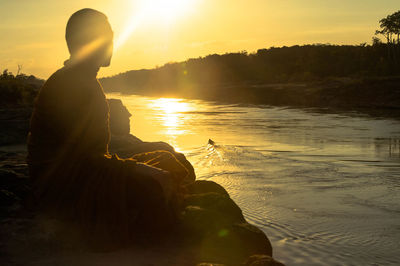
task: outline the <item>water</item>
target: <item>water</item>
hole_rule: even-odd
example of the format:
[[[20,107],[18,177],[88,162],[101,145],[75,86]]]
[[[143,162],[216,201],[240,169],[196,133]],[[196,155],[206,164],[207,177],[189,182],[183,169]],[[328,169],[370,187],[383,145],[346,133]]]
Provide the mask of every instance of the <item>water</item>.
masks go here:
[[[306,110],[272,107],[226,105],[196,100],[162,99],[110,94],[110,98],[121,98],[132,114],[131,133],[146,141],[166,141],[185,154],[194,166],[198,179],[212,180],[223,185],[242,209],[247,220],[261,228],[269,237],[274,248],[274,257],[289,265],[398,265],[400,256],[400,121],[373,118],[356,114],[329,114]],[[207,145],[208,139],[212,139],[216,145]]]

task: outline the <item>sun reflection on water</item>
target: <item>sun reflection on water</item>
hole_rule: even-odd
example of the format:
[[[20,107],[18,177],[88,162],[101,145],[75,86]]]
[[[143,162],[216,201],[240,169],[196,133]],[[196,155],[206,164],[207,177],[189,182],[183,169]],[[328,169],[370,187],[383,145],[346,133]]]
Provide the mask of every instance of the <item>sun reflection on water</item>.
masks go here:
[[[169,137],[172,141],[176,140],[176,137],[180,135],[187,134],[188,130],[184,128],[184,121],[187,117],[184,112],[192,111],[195,107],[181,99],[171,98],[160,98],[151,100],[148,107],[156,111],[158,119],[161,121],[164,128],[163,133]]]

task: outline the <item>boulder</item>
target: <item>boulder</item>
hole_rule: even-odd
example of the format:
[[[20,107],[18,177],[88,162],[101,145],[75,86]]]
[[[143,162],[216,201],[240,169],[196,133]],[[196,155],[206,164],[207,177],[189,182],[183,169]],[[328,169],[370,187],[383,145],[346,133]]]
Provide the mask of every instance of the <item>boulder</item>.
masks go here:
[[[245,266],[284,266],[284,264],[275,260],[271,257],[266,255],[254,255],[249,257],[245,264]]]
[[[205,210],[208,212],[213,212],[213,219],[209,222],[214,223],[217,221],[218,225],[224,224],[228,224],[238,222],[245,222],[243,215],[241,210],[236,204],[229,196],[220,194],[213,192],[208,193],[189,195],[184,200],[185,209],[186,207],[189,214],[191,212],[189,208],[198,206]],[[207,221],[204,221],[203,224],[207,223]]]
[[[188,193],[191,194],[199,194],[212,192],[224,195],[228,195],[227,191],[220,185],[214,182],[212,182],[204,180],[197,180],[196,183],[191,184],[186,187],[188,189]]]
[[[220,230],[206,235],[202,240],[198,247],[200,256],[204,261],[209,261],[230,264],[239,264],[237,263],[246,261],[248,257],[256,254],[260,254],[272,256],[272,248],[270,242],[264,233],[256,227],[246,222],[229,225]]]
[[[0,207],[8,207],[13,205],[19,201],[20,199],[12,192],[4,189],[0,189]]]
[[[241,210],[222,187],[213,181],[197,181],[190,185],[189,195],[184,198],[184,208],[182,212],[181,224],[183,237],[187,244],[196,246],[197,255],[200,260],[218,263],[236,264],[238,262],[243,262],[250,256],[256,254],[260,254],[272,256],[272,247],[270,242],[266,235],[258,228],[246,222]]]
[[[4,108],[0,107],[0,146],[18,144],[25,143],[27,135],[29,128],[29,120],[31,115],[32,109],[27,107],[26,108],[22,107],[16,107]]]
[[[11,162],[8,162],[5,164],[0,163],[0,206],[6,207],[21,203],[21,200],[25,199],[29,195],[30,191],[30,181],[28,177],[19,164],[15,160],[15,165],[9,164]],[[22,173],[17,173],[19,171]]]
[[[108,101],[110,112],[110,116],[109,121],[110,131],[115,135],[128,135],[130,132],[130,117],[132,116],[126,107],[125,107],[120,99],[108,99]]]

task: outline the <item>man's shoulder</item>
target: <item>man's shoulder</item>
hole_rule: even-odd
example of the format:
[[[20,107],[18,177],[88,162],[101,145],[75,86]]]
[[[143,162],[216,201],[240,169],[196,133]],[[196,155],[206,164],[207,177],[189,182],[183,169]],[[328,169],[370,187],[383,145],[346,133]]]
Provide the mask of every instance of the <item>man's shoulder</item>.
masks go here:
[[[46,81],[43,85],[39,92],[38,96],[35,103],[44,103],[53,105],[60,104],[60,100],[63,100],[70,89],[76,87],[74,83],[73,85],[75,79],[68,74],[68,71],[65,70],[65,67],[63,67],[54,72]]]
[[[62,67],[53,73],[46,81],[43,86],[41,90],[41,93],[52,94],[62,94],[65,92],[70,91],[76,89],[81,86],[83,82],[80,81],[79,77],[70,71],[65,67]]]
[[[68,76],[68,74],[64,66],[53,73],[46,81],[44,85],[45,86],[47,86],[55,84],[61,84],[67,81],[69,82],[71,81]]]

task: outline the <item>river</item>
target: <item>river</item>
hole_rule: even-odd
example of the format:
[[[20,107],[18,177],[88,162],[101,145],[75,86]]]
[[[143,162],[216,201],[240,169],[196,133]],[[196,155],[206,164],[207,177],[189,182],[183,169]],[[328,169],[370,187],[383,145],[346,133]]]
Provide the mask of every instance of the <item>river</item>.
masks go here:
[[[380,118],[374,118],[356,113],[329,113],[308,109],[299,109],[265,106],[248,106],[182,99],[158,98],[109,94],[108,98],[120,98],[132,114],[131,123],[131,133],[145,141],[165,141],[174,146],[176,150],[183,152],[194,166],[198,179],[212,180],[224,186],[235,201],[242,209],[247,220],[262,229],[271,240],[274,250],[274,257],[288,265],[398,265],[400,256],[400,121]],[[214,141],[216,145],[208,145],[209,138]]]

